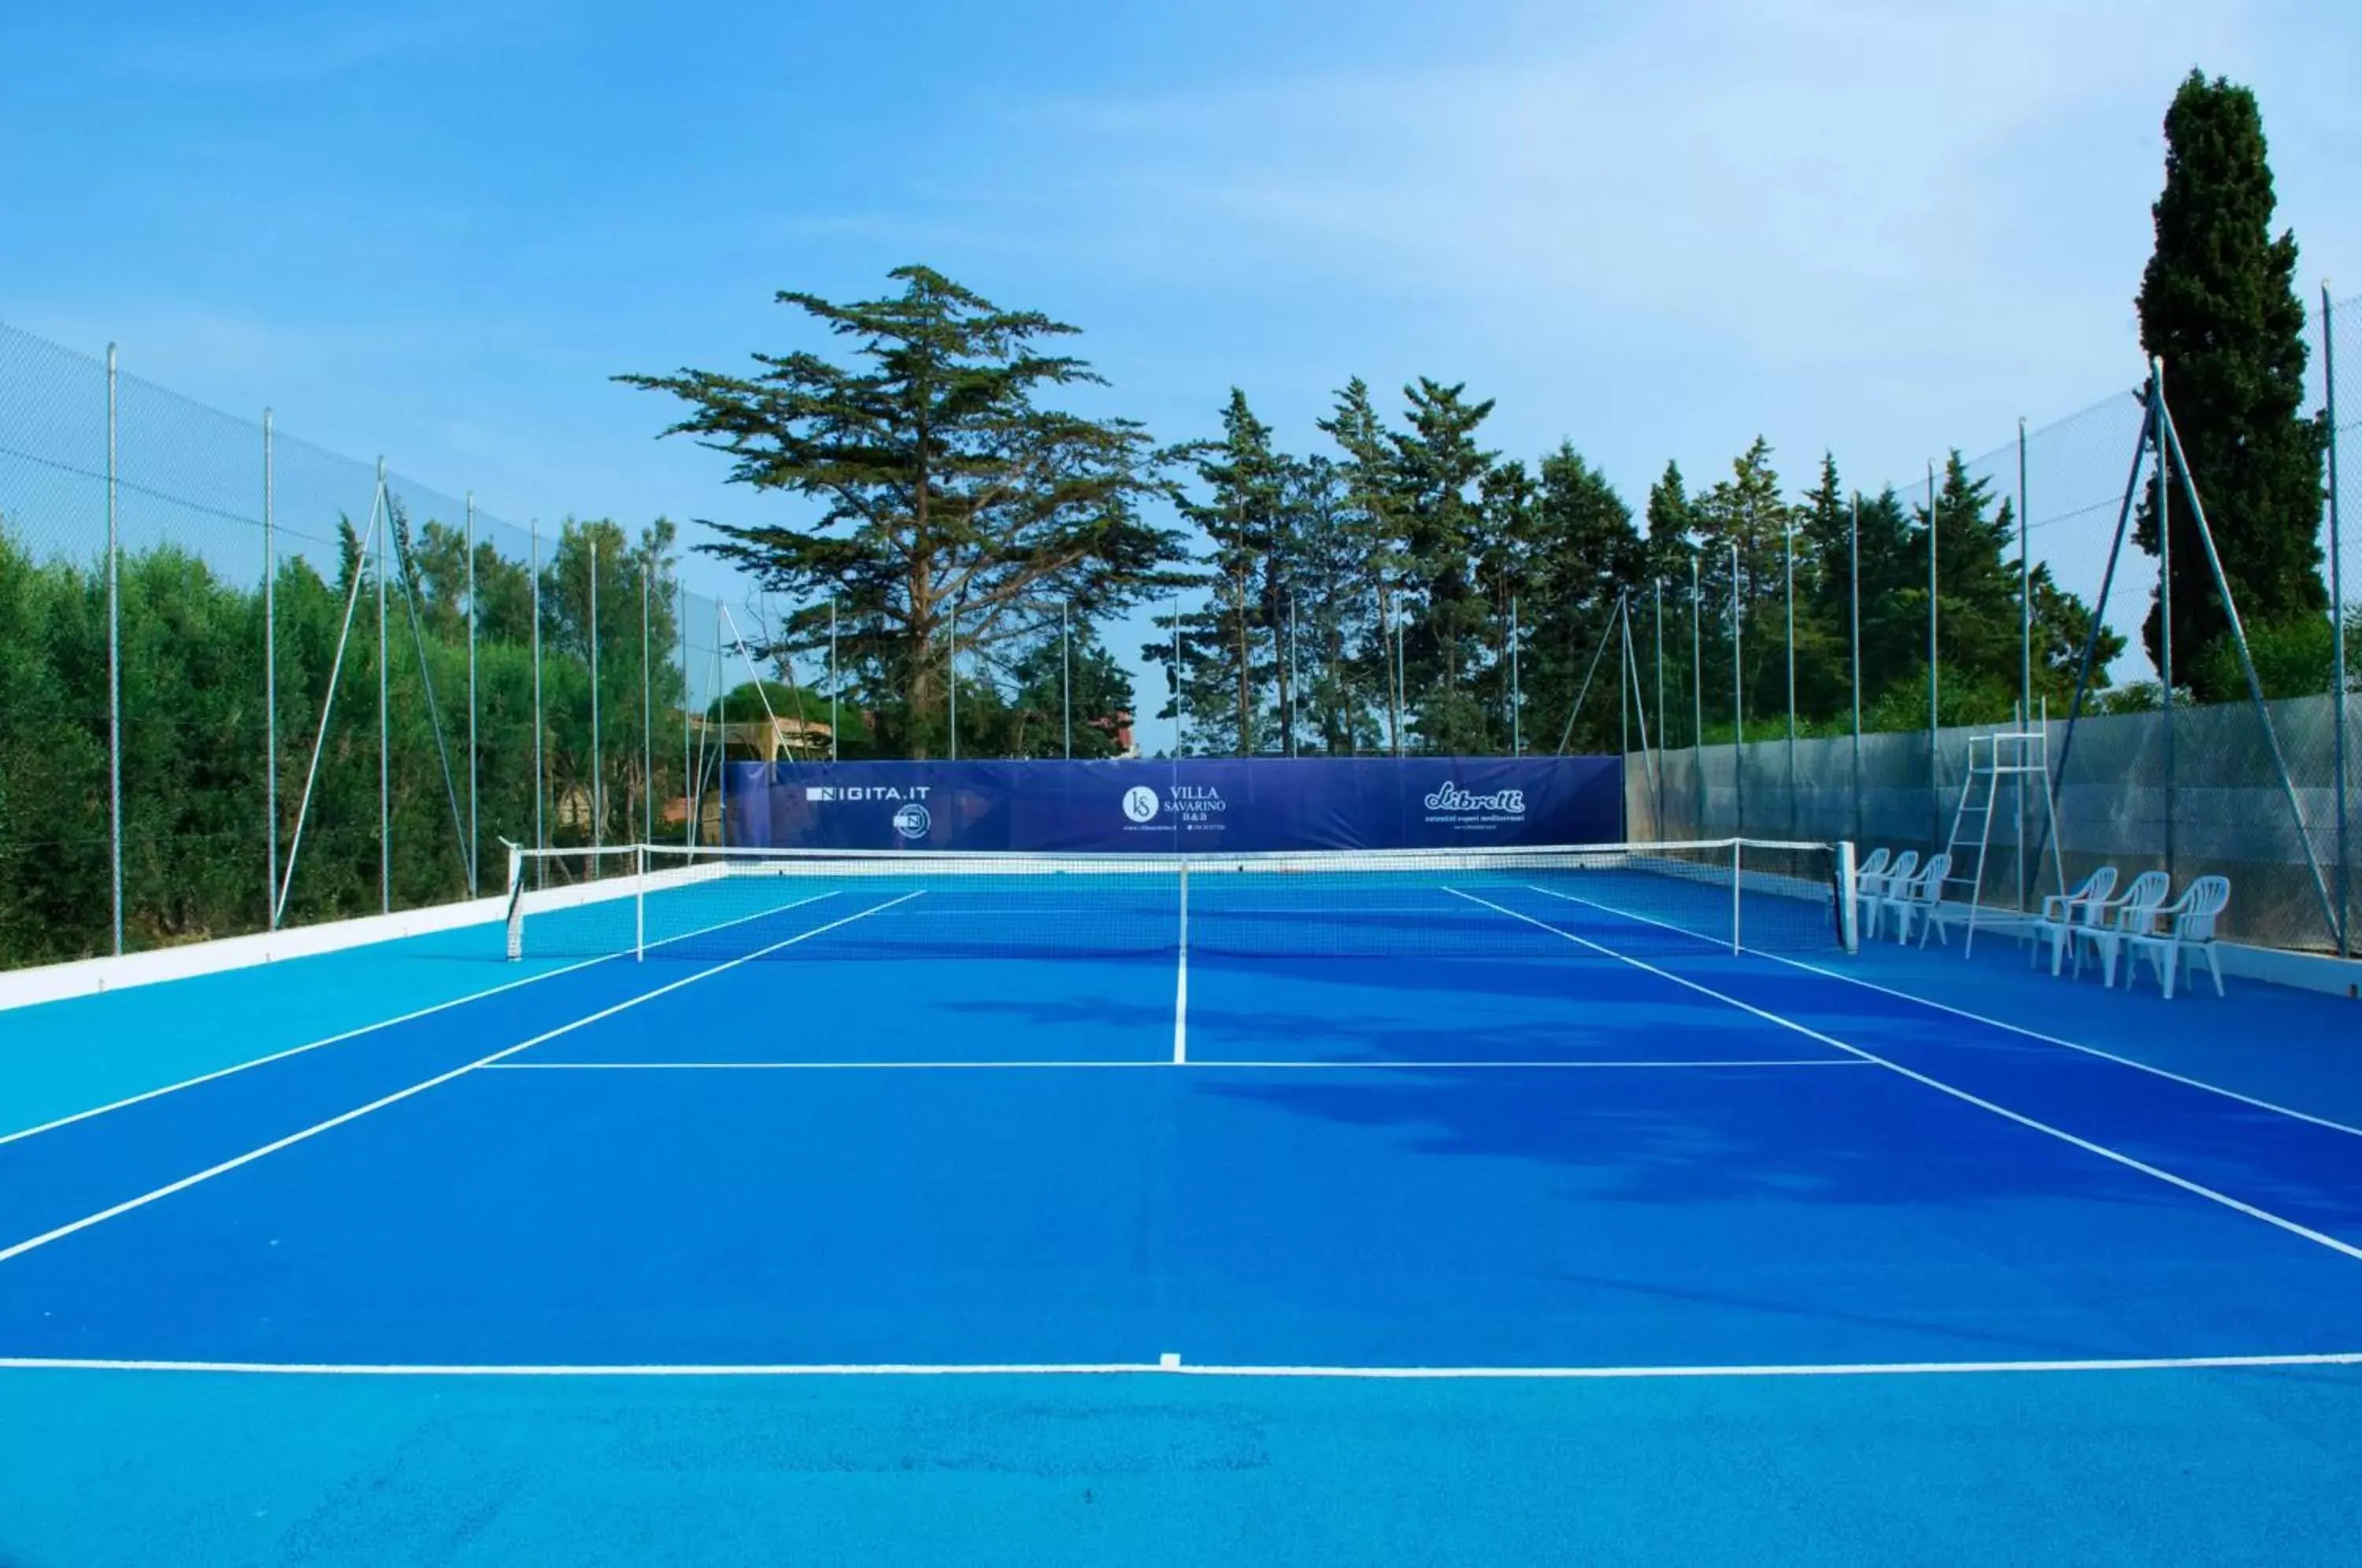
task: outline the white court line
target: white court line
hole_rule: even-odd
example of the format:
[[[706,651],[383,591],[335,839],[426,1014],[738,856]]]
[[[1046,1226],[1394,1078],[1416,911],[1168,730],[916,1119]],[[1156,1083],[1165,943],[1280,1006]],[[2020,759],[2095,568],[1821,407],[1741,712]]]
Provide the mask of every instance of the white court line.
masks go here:
[[[1750,953],[1801,970],[1841,981],[2013,1033],[2102,1059],[2298,1121],[2360,1138],[2362,1128],[2283,1105],[2117,1054],[1904,991],[1854,976],[1760,949],[1748,948]],[[1705,941],[1718,948],[1722,944],[1661,922],[1614,909],[1550,889],[1529,885],[1531,891]]]
[[[679,989],[920,896],[922,889],[696,972],[370,1102],[157,1188],[0,1250],[0,1264],[97,1224],[169,1197],[366,1115],[545,1043]]]
[[[1184,1063],[1142,1060],[657,1061],[505,1061],[488,1065],[491,1071],[789,1071],[1162,1070],[1179,1066],[1209,1071],[1219,1069],[1308,1071],[1674,1069],[1779,1067],[1862,1067],[1874,1065],[1853,1057],[1691,1060],[1683,1059],[1396,1060],[1377,1061],[1197,1059]]]
[[[1179,879],[1178,954],[1176,963],[1176,981],[1172,1063],[1179,1065],[1187,1063],[1186,1022],[1187,994],[1188,942],[1188,884],[1186,866]]]
[[[1106,1363],[579,1364],[355,1364],[0,1357],[0,1371],[28,1370],[224,1374],[286,1376],[581,1378],[1065,1376],[1137,1375],[1358,1380],[1622,1380],[1971,1375],[2362,1366],[2362,1352],[2166,1357],[1959,1362],[1538,1366],[1390,1366],[1187,1364],[1175,1359],[1149,1363]]]
[[[524,977],[392,1018],[373,1022],[79,1111],[38,1125],[0,1135],[0,1146],[40,1134],[236,1074],[424,1018],[459,1006],[542,981],[620,959],[623,954],[609,954]],[[688,940],[767,915],[779,913],[835,894],[820,894],[753,915],[744,916],[647,944],[651,947]]]
[[[1446,889],[1460,897],[1595,951],[1692,991],[1719,1000],[1750,1015],[1861,1058],[1958,1099],[2361,1262],[2361,1248],[1987,1099],[1795,1021],[1522,913],[1455,889]]]

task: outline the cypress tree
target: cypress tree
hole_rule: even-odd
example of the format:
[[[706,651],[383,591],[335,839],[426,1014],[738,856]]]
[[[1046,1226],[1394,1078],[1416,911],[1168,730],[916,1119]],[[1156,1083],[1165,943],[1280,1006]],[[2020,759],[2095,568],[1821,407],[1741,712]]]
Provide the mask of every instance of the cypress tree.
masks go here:
[[[2298,249],[2292,232],[2270,233],[2276,199],[2259,109],[2250,89],[2193,72],[2180,86],[2164,120],[2168,145],[2164,190],[2153,208],[2157,243],[2137,299],[2144,348],[2165,364],[2167,398],[2238,609],[2249,628],[2273,634],[2321,619],[2326,610],[2318,535],[2325,431],[2317,420],[2301,417],[2306,362],[2305,312],[2293,285]],[[2225,701],[2241,689],[2235,663],[2211,652],[2229,625],[2204,559],[2193,516],[2178,494],[2168,511],[2173,528],[2172,611],[2177,684],[2188,683],[2201,701]],[[2150,555],[2159,551],[2154,486],[2139,518],[2138,543]],[[2160,656],[2161,618],[2154,606],[2143,630],[2152,661]]]

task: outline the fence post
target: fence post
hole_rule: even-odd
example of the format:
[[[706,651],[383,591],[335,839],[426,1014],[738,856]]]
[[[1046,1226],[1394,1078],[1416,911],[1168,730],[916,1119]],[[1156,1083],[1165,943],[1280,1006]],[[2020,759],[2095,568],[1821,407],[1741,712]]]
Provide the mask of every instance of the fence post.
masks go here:
[[[2173,619],[2169,480],[2165,443],[2158,442],[2156,469],[2159,579],[2158,591],[2160,620],[2161,720],[2165,756],[2166,795],[2163,828],[2163,866],[2169,878],[2176,868],[2176,821],[2178,802],[2178,759],[2176,755],[2175,680],[2172,633]],[[2151,388],[2157,406],[2163,407],[2161,361],[2151,359]]]
[[[1794,560],[1794,525],[1783,527],[1783,577],[1785,602],[1786,699],[1787,706],[1786,744],[1786,780],[1789,801],[1789,837],[1797,837],[1799,822],[1797,798],[1796,753],[1796,708],[1795,610]]]
[[[379,766],[379,822],[381,857],[381,912],[391,913],[390,760],[390,718],[389,668],[386,639],[386,573],[392,518],[385,483],[386,462],[381,454],[377,466],[377,503],[388,508],[379,536],[375,590],[377,627]]]
[[[1658,722],[1656,755],[1655,795],[1659,834],[1664,836],[1662,795],[1664,757],[1668,741],[1664,726],[1665,717],[1663,670],[1662,584],[1661,576],[1652,579],[1652,630],[1656,706]]]
[[[603,846],[603,777],[600,701],[601,691],[598,601],[598,580],[600,566],[600,540],[594,525],[582,530],[588,538],[589,585],[588,590],[590,741],[592,753],[590,800],[592,846],[594,851]]]
[[[1930,817],[1929,841],[1932,845],[1941,834],[1942,823],[1939,788],[1939,647],[1938,503],[1932,460],[1927,466],[1927,541],[1929,559],[1927,649],[1928,670],[1927,796]]]
[[[653,698],[651,642],[652,625],[651,603],[652,582],[657,562],[652,544],[641,563],[642,611],[642,660],[643,772],[642,776],[643,831],[640,841],[643,846],[653,842],[653,804],[656,786],[653,769]]]
[[[547,846],[545,814],[546,776],[544,736],[541,580],[539,571],[537,518],[530,522],[531,630],[533,713],[534,813],[536,851]],[[546,856],[536,856],[535,861],[537,886],[546,886]]]
[[[2018,473],[2017,498],[2021,613],[2021,683],[2018,725],[2022,732],[2031,727],[2034,713],[2031,684],[2030,519],[2028,505],[2026,420],[2022,416],[2018,419],[2017,460]],[[2018,911],[2028,910],[2027,842],[2031,819],[2024,773],[2015,778],[2017,831],[2015,850]]]
[[[1731,646],[1734,689],[1733,695],[1734,833],[1741,835],[1745,832],[1743,763],[1743,681],[1741,657],[1742,621],[1738,548],[1735,538],[1729,546],[1731,585]]]
[[[465,499],[466,589],[468,600],[467,646],[469,698],[468,706],[469,838],[468,858],[470,896],[480,897],[478,734],[479,697],[477,655],[479,624],[476,575],[475,505],[471,490]]]
[[[266,408],[263,414],[263,486],[265,651],[266,809],[268,874],[266,888],[266,929],[277,930],[278,853],[276,722],[275,548],[274,421],[272,410]]]
[[[1071,645],[1070,636],[1070,602],[1061,600],[1061,668],[1063,755],[1065,760],[1072,760]],[[832,602],[832,689],[833,692],[834,629],[833,606]]]
[[[721,721],[721,735],[717,754],[717,846],[727,848],[727,753],[729,717],[726,685],[717,678],[717,694]],[[727,667],[723,662],[724,605],[717,599],[715,624],[717,674]],[[955,738],[954,758],[956,754]]]
[[[691,726],[690,710],[691,692],[690,660],[687,632],[689,623],[686,583],[677,581],[677,632],[680,653],[683,768],[681,777],[685,849],[694,850],[701,824],[696,809],[697,797],[701,789],[701,771],[692,779]]]
[[[1707,796],[1704,761],[1702,667],[1702,598],[1700,576],[1700,551],[1691,550],[1693,648],[1692,663],[1694,710],[1693,750],[1694,754],[1694,791],[1696,797],[1696,831],[1699,837],[1707,835]]]
[[[1849,640],[1849,679],[1851,703],[1851,778],[1854,812],[1854,841],[1858,843],[1865,836],[1865,816],[1861,785],[1861,728],[1860,539],[1859,532],[1860,497],[1858,491],[1851,499],[1849,520],[1849,570],[1850,610]]]
[[[830,600],[829,677],[831,701],[831,745],[830,760],[833,763],[839,759],[838,730],[840,723],[840,693],[838,666],[838,627],[836,601],[833,593]],[[1071,716],[1069,703],[1067,752],[1071,756]],[[1065,606],[1062,602],[1062,649],[1065,635]]]
[[[2352,925],[2346,713],[2351,696],[2346,671],[2345,612],[2342,580],[2341,513],[2334,316],[2328,282],[2322,286],[2329,509],[2329,559],[2333,630],[2333,719],[2335,868],[2335,900],[2338,914],[2338,942],[2341,955],[2354,951]]]
[[[119,535],[117,507],[118,483],[117,446],[118,436],[117,348],[110,342],[106,354],[106,447],[105,469],[106,593],[108,663],[109,762],[109,834],[111,868],[112,951],[118,957],[124,951],[125,911],[122,843],[122,767]]]

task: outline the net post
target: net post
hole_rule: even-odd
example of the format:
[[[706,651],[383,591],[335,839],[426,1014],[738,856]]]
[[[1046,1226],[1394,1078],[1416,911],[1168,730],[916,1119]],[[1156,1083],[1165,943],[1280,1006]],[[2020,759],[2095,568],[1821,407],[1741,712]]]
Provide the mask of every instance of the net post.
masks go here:
[[[505,956],[512,962],[523,957],[523,936],[524,852],[518,844],[503,841],[506,845],[508,860],[507,879],[508,895],[505,920]]]
[[[1734,838],[1731,842],[1731,945],[1734,955],[1741,951],[1742,840]]]
[[[1859,953],[1858,911],[1856,904],[1857,864],[1856,845],[1852,840],[1841,840],[1837,843],[1835,866],[1838,933],[1842,950],[1850,955]]]
[[[635,877],[635,962],[645,961],[645,912],[647,875],[647,846],[644,844],[634,846]]]

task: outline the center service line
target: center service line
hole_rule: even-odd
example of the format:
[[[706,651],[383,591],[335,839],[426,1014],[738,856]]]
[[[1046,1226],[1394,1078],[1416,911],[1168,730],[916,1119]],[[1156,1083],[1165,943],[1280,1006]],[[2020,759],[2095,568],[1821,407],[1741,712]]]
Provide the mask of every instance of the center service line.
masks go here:
[[[0,1250],[1,1264],[53,1242],[189,1188],[355,1120],[546,1042],[728,970],[921,896],[922,889],[694,973],[392,1093],[155,1189]]]
[[[1460,897],[1703,995],[1723,1002],[1750,1015],[1859,1057],[1955,1099],[2361,1262],[2361,1248],[1987,1099],[1814,1029],[1516,911],[1455,889],[1446,889]]]
[[[1179,913],[1173,1053],[1172,1060],[1175,1065],[1186,1065],[1187,1061],[1186,1026],[1187,990],[1188,935],[1188,888],[1187,870],[1185,864],[1179,875]]]

